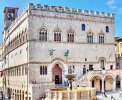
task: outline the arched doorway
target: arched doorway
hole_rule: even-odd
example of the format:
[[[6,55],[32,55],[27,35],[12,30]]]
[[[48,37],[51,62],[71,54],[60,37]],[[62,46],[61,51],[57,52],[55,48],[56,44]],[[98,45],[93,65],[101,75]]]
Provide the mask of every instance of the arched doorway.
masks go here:
[[[118,74],[116,77],[116,89],[120,89],[121,87],[121,78]]]
[[[113,90],[113,77],[111,75],[107,75],[106,77],[105,75],[104,82],[104,91],[109,91]]]
[[[86,72],[86,68],[84,64],[83,70],[83,74],[87,73]]]
[[[97,93],[98,92],[101,92],[102,90],[102,80],[100,76],[94,76],[92,79],[92,87],[96,88]]]
[[[53,69],[53,80],[55,83],[56,84],[62,84],[62,70],[58,64],[56,64]]]

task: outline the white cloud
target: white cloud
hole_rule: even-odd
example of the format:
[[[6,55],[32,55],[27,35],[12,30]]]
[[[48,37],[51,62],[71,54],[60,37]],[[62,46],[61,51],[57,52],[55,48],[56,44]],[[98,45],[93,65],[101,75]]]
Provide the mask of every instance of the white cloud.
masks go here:
[[[109,8],[114,10],[115,11],[119,14],[122,14],[122,6],[119,5],[122,5],[122,4],[121,0],[107,0],[106,4]]]
[[[108,0],[107,2],[108,6],[109,4],[110,6],[115,4],[115,1],[113,0]]]
[[[113,5],[109,7],[112,9],[116,9],[118,7],[114,5]]]
[[[108,0],[106,4],[110,7],[109,8],[115,9],[116,7],[115,2],[116,4],[115,0]]]

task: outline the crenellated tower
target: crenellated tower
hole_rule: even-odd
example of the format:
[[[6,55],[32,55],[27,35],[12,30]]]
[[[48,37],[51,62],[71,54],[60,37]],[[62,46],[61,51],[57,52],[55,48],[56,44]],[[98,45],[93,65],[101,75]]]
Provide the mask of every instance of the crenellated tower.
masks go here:
[[[4,12],[4,29],[6,30],[11,24],[17,16],[18,8],[9,7],[5,7]]]

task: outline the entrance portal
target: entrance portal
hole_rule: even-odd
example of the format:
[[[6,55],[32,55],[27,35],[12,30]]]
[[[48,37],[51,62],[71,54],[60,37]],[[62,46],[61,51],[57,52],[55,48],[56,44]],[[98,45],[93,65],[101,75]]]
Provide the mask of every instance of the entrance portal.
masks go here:
[[[92,79],[92,87],[96,88],[97,93],[98,92],[101,92],[102,90],[102,81],[101,77],[98,76],[94,76]]]
[[[55,75],[55,84],[59,84],[59,75]]]
[[[120,89],[121,87],[121,78],[118,74],[116,77],[116,89]]]
[[[56,64],[53,69],[53,81],[55,81],[55,84],[62,84],[62,70],[58,64]]]
[[[107,75],[104,80],[104,91],[109,91],[113,90],[113,77],[111,75]]]

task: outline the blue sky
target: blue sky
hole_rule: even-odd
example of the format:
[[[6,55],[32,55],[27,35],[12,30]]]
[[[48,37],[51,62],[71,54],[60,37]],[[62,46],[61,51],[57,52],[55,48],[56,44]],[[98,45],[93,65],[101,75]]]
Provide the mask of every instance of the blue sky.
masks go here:
[[[21,0],[23,1],[19,0],[0,0],[0,41],[2,41],[2,34],[4,27],[4,15],[3,13],[4,7],[18,7],[19,9],[19,14],[25,6],[29,3],[40,4],[59,6],[64,6],[74,8],[84,9],[89,10],[98,11],[105,12],[114,13],[116,15],[115,20],[115,36],[122,36],[122,0]]]

